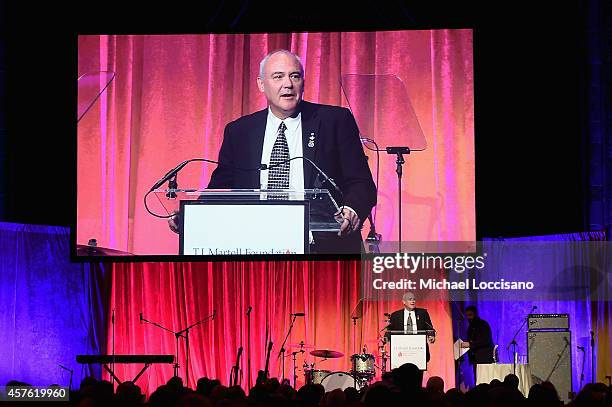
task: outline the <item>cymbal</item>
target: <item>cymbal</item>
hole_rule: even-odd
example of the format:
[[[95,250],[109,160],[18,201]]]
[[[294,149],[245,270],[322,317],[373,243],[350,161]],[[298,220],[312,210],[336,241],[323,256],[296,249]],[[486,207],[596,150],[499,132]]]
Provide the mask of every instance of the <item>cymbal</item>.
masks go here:
[[[131,253],[113,249],[101,247],[78,244],[76,252],[77,256],[133,256],[133,254]]]
[[[340,352],[331,350],[324,349],[320,349],[318,350],[314,350],[309,353],[313,356],[327,359],[334,358],[339,358],[344,356],[344,354]]]

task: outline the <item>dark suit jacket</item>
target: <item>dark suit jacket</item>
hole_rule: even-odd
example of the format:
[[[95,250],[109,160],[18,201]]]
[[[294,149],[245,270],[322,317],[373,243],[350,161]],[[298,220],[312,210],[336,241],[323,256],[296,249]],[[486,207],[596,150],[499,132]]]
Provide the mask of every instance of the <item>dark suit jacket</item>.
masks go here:
[[[494,363],[493,354],[494,345],[492,339],[492,333],[489,324],[484,320],[476,317],[468,326],[467,338],[470,343],[470,347],[468,353],[470,364],[485,364]]]
[[[359,137],[359,131],[352,115],[347,108],[310,103],[303,100],[300,104],[301,115],[303,154],[317,164],[338,185],[342,192],[342,197],[329,185],[317,185],[317,171],[308,163],[302,160],[304,171],[304,188],[319,187],[329,189],[338,204],[349,206],[355,210],[362,222],[366,219],[376,202],[376,190]],[[213,172],[208,188],[227,188],[256,189],[260,188],[260,173],[256,171],[246,171],[235,168],[257,168],[260,164],[268,112],[267,108],[235,120],[226,126],[218,160],[220,164]],[[359,252],[361,241],[360,233],[353,233],[344,238],[344,247],[350,247],[350,252]],[[307,147],[311,133],[315,136],[314,147]],[[315,236],[315,241],[325,240],[325,237]],[[291,165],[299,164],[301,160],[294,160]],[[344,251],[336,246],[332,251]]]
[[[415,308],[415,314],[417,321],[417,330],[434,330],[430,317],[426,309],[422,308]],[[387,328],[388,331],[400,331],[404,330],[404,308],[403,308],[392,313],[390,319],[390,323]],[[428,362],[430,359],[429,347],[427,341],[426,346],[426,361]],[[386,336],[388,339],[391,335],[387,332]]]

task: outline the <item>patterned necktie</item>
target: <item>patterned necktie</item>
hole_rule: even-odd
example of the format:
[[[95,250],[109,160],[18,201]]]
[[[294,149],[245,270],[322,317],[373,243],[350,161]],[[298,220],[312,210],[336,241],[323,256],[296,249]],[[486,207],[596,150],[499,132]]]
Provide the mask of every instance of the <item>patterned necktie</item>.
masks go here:
[[[290,158],[289,153],[289,148],[285,134],[286,126],[282,121],[277,132],[277,137],[272,149],[270,160],[270,167],[273,167],[269,170],[268,179],[268,189],[288,189],[289,187],[290,162],[283,162]]]

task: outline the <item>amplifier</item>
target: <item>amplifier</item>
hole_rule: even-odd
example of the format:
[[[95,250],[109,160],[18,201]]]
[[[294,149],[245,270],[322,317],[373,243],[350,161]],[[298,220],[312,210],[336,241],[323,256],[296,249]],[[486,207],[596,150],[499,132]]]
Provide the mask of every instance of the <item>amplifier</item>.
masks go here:
[[[527,333],[528,353],[528,361],[531,371],[533,384],[549,381],[554,384],[562,401],[569,404],[572,388],[572,358],[571,335],[569,331],[530,331]]]
[[[528,331],[540,330],[561,329],[569,329],[569,314],[528,314]]]

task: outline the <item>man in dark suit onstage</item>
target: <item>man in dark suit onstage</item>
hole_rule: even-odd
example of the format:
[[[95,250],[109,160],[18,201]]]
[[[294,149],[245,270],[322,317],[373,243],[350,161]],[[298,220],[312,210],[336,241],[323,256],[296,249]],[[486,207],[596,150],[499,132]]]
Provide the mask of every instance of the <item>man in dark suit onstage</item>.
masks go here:
[[[298,56],[286,50],[271,52],[261,61],[259,76],[257,80],[259,90],[264,93],[268,102],[268,108],[240,118],[226,125],[218,160],[221,164],[213,172],[208,188],[224,188],[255,189],[278,188],[300,189],[316,187],[318,173],[306,160],[296,159],[280,169],[289,174],[288,180],[280,178],[283,171],[274,173],[272,169],[264,171],[242,171],[235,168],[256,168],[261,164],[270,164],[277,153],[277,145],[282,141],[285,155],[288,148],[288,157],[307,157],[317,164],[328,176],[334,180],[342,192],[342,197],[327,183],[319,187],[329,189],[342,210],[335,216],[341,224],[340,233],[314,233],[310,251],[320,253],[359,253],[362,245],[360,229],[376,202],[375,186],[360,140],[358,128],[350,110],[340,107],[310,103],[302,100],[304,85],[304,68]],[[285,140],[280,140],[281,132]]]
[[[428,313],[426,309],[416,307],[416,297],[412,292],[408,292],[403,295],[402,300],[404,307],[401,309],[394,312],[390,315],[390,324],[386,327],[387,331],[397,331],[412,332],[423,330],[429,330],[433,331],[433,335],[427,337],[426,352],[426,361],[429,362],[430,358],[429,343],[435,343],[435,331]],[[385,336],[389,341],[391,333],[387,332]]]
[[[462,347],[469,348],[468,352],[469,362],[473,367],[474,373],[474,377],[476,377],[477,364],[490,364],[495,362],[494,353],[494,344],[492,338],[492,332],[488,322],[480,318],[476,306],[468,306],[465,310],[465,316],[469,323],[467,331],[467,337],[468,341],[463,343]]]

